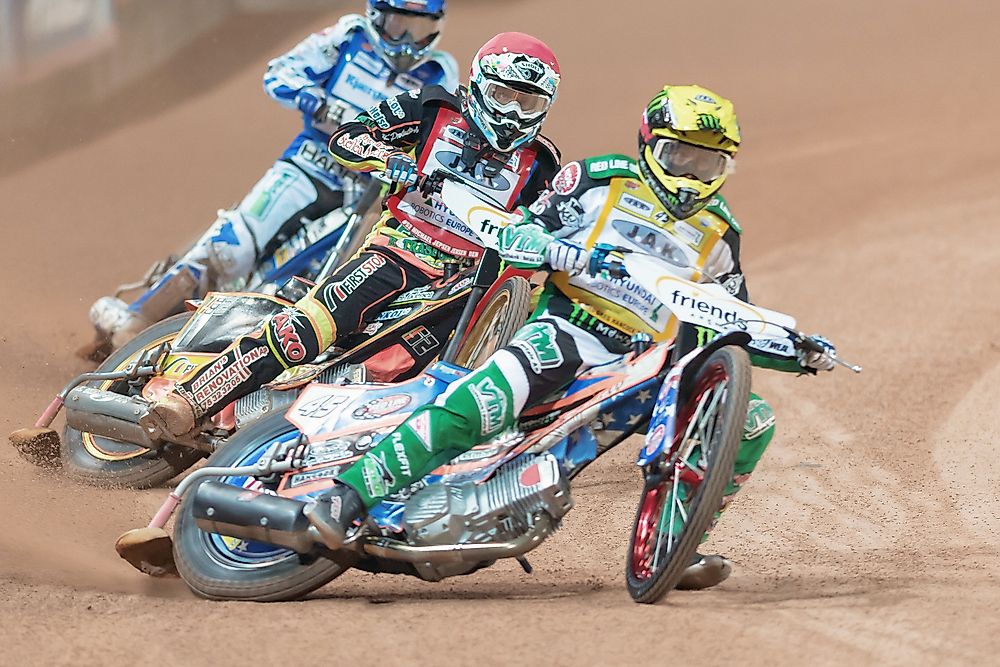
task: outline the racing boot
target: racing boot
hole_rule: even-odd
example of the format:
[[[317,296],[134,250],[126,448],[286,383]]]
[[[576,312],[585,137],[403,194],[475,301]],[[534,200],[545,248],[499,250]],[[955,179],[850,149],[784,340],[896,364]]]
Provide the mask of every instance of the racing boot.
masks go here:
[[[151,405],[150,413],[163,429],[173,436],[180,437],[192,432],[197,426],[197,416],[194,408],[189,401],[175,392],[170,392]]]
[[[149,283],[148,290],[131,305],[120,298],[109,296],[101,297],[90,307],[89,318],[96,330],[98,341],[107,341],[113,350],[119,348],[151,325],[174,313],[181,312],[185,300],[205,293],[207,286],[207,273],[203,265],[193,261],[181,261],[164,271],[167,262],[155,263],[142,280],[134,284],[120,286],[118,291],[134,289]]]
[[[114,348],[119,347],[153,323],[137,312],[130,310],[129,305],[118,297],[106,296],[98,299],[91,307],[89,313],[89,319],[97,331],[98,336],[111,341]]]
[[[720,555],[703,555],[696,552],[691,563],[685,571],[676,588],[683,590],[700,590],[718,585],[729,577],[732,571],[732,562]]]
[[[331,489],[323,493],[305,507],[303,511],[308,520],[319,532],[325,546],[332,550],[338,550],[343,546],[347,538],[347,532],[357,520],[361,519],[368,513],[359,494],[351,486],[339,482]]]

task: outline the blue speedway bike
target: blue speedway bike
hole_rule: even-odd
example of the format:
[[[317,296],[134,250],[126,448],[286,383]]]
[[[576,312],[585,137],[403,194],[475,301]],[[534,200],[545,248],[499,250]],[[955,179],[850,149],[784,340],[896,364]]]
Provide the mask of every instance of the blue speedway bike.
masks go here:
[[[115,547],[136,568],[154,576],[178,573],[195,594],[214,600],[294,600],[324,585],[352,567],[372,572],[405,574],[432,581],[474,572],[504,558],[515,558],[530,572],[525,555],[542,544],[573,506],[572,482],[590,463],[634,434],[644,480],[627,555],[626,582],[633,599],[655,604],[676,586],[719,507],[732,473],[746,415],[752,372],[747,345],[781,350],[816,349],[816,342],[796,331],[792,317],[735,300],[721,285],[692,283],[663,272],[661,261],[607,245],[592,252],[591,272],[611,280],[635,280],[667,306],[681,324],[677,338],[657,345],[637,336],[632,351],[617,362],[587,371],[565,390],[522,415],[518,427],[463,454],[372,509],[341,550],[328,551],[303,513],[306,501],[329,487],[332,479],[401,423],[417,407],[432,401],[468,370],[440,361],[412,380],[393,384],[338,383],[309,385],[285,414],[274,413],[240,431],[172,492],[148,526],[125,533]],[[504,225],[508,215],[445,183],[445,203],[472,228]],[[704,345],[693,327],[710,328],[718,334]],[[176,509],[172,538],[164,528]]]

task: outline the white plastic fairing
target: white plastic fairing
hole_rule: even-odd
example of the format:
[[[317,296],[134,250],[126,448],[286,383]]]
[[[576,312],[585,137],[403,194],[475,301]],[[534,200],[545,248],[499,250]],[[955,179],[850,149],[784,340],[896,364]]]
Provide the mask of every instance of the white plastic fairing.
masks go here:
[[[795,327],[795,319],[788,315],[744,302],[735,298],[718,284],[696,284],[665,272],[662,261],[651,257],[635,254],[625,256],[625,264],[631,278],[657,297],[678,319],[686,323],[708,327],[718,331],[745,331],[756,339],[787,338],[789,334],[780,327]]]
[[[441,198],[449,210],[472,230],[480,240],[484,248],[498,249],[500,231],[513,221],[513,215],[484,201],[473,191],[453,181],[445,180],[441,192]]]

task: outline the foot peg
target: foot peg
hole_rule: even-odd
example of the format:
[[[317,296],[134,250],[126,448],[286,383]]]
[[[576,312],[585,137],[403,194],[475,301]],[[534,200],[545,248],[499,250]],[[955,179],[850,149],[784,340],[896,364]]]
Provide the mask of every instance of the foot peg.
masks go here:
[[[119,555],[138,570],[152,577],[164,577],[177,576],[177,572],[173,557],[172,541],[169,535],[161,528],[146,527],[129,531],[120,536],[116,541],[115,548]]]
[[[45,468],[53,469],[61,466],[60,450],[61,446],[58,433],[50,428],[25,428],[16,430],[10,434],[9,439],[12,445],[25,460],[34,465]]]

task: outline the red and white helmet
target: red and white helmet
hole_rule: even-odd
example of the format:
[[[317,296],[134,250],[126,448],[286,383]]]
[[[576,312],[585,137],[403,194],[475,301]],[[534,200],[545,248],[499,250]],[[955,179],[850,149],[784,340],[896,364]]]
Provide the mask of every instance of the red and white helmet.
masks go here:
[[[498,34],[480,49],[472,63],[467,106],[469,120],[478,128],[485,139],[498,151],[509,152],[533,140],[539,132],[542,123],[555,99],[560,79],[560,69],[554,54],[546,44],[532,36],[517,31]]]

